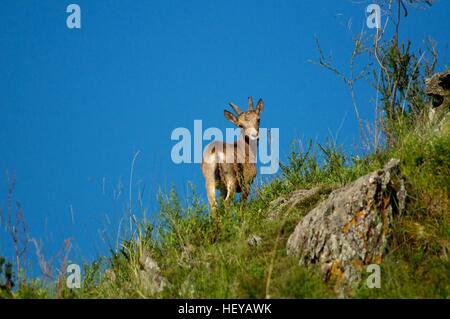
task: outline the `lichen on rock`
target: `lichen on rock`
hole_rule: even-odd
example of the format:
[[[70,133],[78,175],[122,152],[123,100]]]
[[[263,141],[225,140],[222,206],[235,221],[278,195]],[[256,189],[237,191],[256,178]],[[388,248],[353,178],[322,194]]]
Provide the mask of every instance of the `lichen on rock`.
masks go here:
[[[299,205],[321,194],[324,188],[320,187],[315,187],[310,189],[299,189],[295,191],[290,194],[289,198],[280,197],[271,202],[268,211],[268,218],[273,220],[279,218],[283,212],[287,213],[291,210],[296,208]]]
[[[450,109],[450,69],[448,69],[441,73],[437,73],[430,77],[426,79],[426,89],[425,93],[431,97],[431,108],[429,114],[429,118],[430,122],[442,122],[442,118],[445,117]]]
[[[141,255],[139,259],[139,263],[141,267],[139,274],[139,278],[140,284],[142,289],[152,294],[161,293],[168,284],[166,279],[160,275],[160,269],[156,261],[155,261],[147,250],[143,250]]]
[[[406,194],[399,168],[399,160],[392,159],[384,168],[362,177],[350,184],[332,192],[327,199],[323,201],[306,215],[298,224],[289,238],[287,245],[287,254],[297,256],[301,265],[318,264],[326,279],[334,282],[337,290],[341,292],[356,285],[361,280],[361,272],[366,265],[381,263],[391,231],[392,216],[400,213],[403,208]]]

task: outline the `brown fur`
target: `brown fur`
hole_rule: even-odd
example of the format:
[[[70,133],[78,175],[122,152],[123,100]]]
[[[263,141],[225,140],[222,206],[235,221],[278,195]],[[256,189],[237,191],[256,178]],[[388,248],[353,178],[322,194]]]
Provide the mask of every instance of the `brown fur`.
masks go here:
[[[256,165],[255,161],[257,150],[257,140],[259,137],[259,130],[260,114],[264,105],[263,101],[260,99],[255,110],[253,110],[253,103],[251,97],[248,97],[249,105],[247,112],[242,112],[240,108],[231,102],[230,105],[236,113],[236,116],[225,110],[224,114],[227,119],[241,129],[241,133],[238,140],[233,144],[227,144],[220,141],[216,141],[208,145],[203,155],[202,167],[202,172],[205,178],[206,190],[210,206],[214,212],[217,204],[215,190],[219,189],[226,204],[233,198],[236,193],[241,193],[241,201],[245,201],[250,193],[250,189],[256,175]]]

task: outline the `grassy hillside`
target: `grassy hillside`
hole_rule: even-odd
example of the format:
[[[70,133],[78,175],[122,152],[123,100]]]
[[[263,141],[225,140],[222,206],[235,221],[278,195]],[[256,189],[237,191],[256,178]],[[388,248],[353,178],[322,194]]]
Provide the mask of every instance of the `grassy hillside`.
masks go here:
[[[228,210],[221,209],[222,224],[218,227],[209,215],[206,204],[197,196],[193,186],[191,196],[186,199],[179,198],[175,191],[159,195],[160,207],[158,223],[136,222],[136,235],[127,242],[123,242],[120,251],[84,266],[82,289],[66,289],[63,276],[56,284],[26,279],[14,292],[8,288],[5,267],[0,267],[0,297],[132,298],[336,298],[331,283],[325,283],[316,267],[300,267],[297,259],[286,255],[286,241],[301,218],[334,189],[345,185],[363,175],[381,167],[392,157],[401,159],[401,172],[406,178],[408,195],[405,213],[395,219],[389,248],[381,265],[381,289],[368,289],[363,281],[350,297],[363,298],[450,298],[450,126],[450,122],[447,118],[438,129],[423,120],[411,126],[398,126],[398,141],[394,147],[387,147],[363,158],[346,158],[339,148],[310,145],[306,152],[300,152],[293,147],[289,162],[283,165],[280,176],[256,189],[254,197],[243,205],[236,203]],[[270,217],[275,206],[274,201],[299,189],[308,189],[319,187],[318,193],[298,206],[282,212],[275,217]]]

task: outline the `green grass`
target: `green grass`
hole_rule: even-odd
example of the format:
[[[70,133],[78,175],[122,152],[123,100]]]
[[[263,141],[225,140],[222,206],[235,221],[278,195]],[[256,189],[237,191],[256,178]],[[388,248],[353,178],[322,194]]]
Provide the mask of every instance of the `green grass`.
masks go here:
[[[395,147],[362,157],[346,158],[338,147],[311,145],[304,154],[293,147],[289,162],[282,166],[280,175],[256,189],[251,200],[243,205],[236,203],[227,210],[219,209],[222,221],[219,229],[209,214],[207,205],[198,197],[193,186],[191,196],[182,201],[174,190],[159,196],[160,207],[158,221],[155,225],[144,221],[135,223],[136,235],[122,243],[120,250],[84,266],[82,288],[73,290],[65,288],[63,277],[58,283],[44,283],[37,280],[25,281],[13,291],[6,288],[5,271],[0,266],[0,297],[37,298],[261,298],[336,298],[333,287],[323,281],[317,267],[300,267],[297,259],[286,255],[286,242],[299,220],[334,189],[347,184],[361,176],[381,167],[392,157],[400,159],[408,194],[406,210],[395,219],[389,248],[381,265],[382,285],[381,289],[368,289],[363,281],[348,297],[363,298],[450,298],[450,265],[448,256],[450,252],[450,120],[439,131],[425,124],[412,128],[398,126],[399,142]],[[293,190],[320,186],[320,192],[314,196],[274,218],[269,218],[271,202],[280,197],[287,197]],[[159,274],[168,280],[163,291],[153,291],[142,277],[142,258],[150,254],[159,265]],[[246,242],[251,235],[261,236],[261,241],[255,247]]]

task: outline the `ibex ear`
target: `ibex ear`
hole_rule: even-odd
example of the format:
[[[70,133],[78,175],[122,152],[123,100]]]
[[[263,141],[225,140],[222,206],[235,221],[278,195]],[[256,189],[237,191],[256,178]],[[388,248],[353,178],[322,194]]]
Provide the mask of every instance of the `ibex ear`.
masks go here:
[[[264,103],[262,99],[259,99],[258,103],[257,104],[256,110],[257,114],[261,114],[260,113],[263,109],[264,107]]]
[[[230,112],[226,110],[224,110],[224,115],[226,119],[227,119],[231,122],[237,126],[238,126],[237,121],[238,121],[235,115],[234,115]]]

